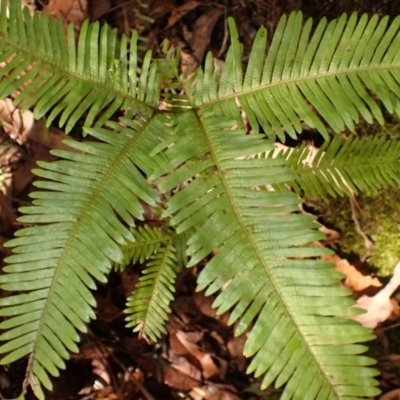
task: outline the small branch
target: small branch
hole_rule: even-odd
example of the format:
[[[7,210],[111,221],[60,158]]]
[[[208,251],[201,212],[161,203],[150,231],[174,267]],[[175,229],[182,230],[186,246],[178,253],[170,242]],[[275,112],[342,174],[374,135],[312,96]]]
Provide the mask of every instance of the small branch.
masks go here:
[[[349,199],[350,203],[351,211],[352,215],[352,219],[355,225],[356,231],[363,239],[364,241],[364,245],[367,251],[365,255],[361,257],[361,261],[364,262],[372,249],[374,245],[373,243],[364,232],[361,227],[357,217],[356,212],[355,206],[356,200],[352,197]]]

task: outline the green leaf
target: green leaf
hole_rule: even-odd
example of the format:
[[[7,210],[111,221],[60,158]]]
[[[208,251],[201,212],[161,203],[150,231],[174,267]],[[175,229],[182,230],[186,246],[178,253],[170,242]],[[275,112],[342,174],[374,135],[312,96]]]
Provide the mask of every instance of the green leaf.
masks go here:
[[[0,60],[8,65],[0,70],[0,97],[6,97],[19,88],[24,88],[15,100],[15,106],[23,102],[23,110],[33,106],[36,119],[50,113],[47,119],[48,125],[58,116],[62,127],[65,123],[67,132],[71,130],[77,121],[86,114],[86,125],[91,126],[97,118],[96,124],[100,126],[120,109],[135,113],[158,108],[159,95],[158,80],[156,76],[155,64],[151,64],[151,53],[146,54],[142,66],[138,66],[137,47],[138,36],[135,32],[129,42],[124,35],[118,43],[116,36],[116,30],[112,31],[105,25],[100,29],[98,22],[90,24],[86,20],[81,27],[78,43],[76,44],[73,24],[69,25],[67,41],[64,34],[62,19],[47,18],[46,13],[36,14],[32,18],[26,7],[22,13],[19,1],[14,1],[10,3],[9,18],[3,17],[0,21]],[[2,1],[2,15],[6,16],[7,1]]]

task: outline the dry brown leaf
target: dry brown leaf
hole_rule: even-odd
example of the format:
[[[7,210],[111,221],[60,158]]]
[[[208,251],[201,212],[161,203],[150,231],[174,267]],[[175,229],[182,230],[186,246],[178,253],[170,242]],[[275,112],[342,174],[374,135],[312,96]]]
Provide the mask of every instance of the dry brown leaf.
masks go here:
[[[342,259],[336,263],[336,270],[346,275],[345,286],[356,292],[359,292],[371,286],[376,287],[381,287],[382,285],[378,278],[374,278],[369,275],[364,275],[360,272],[345,259]]]
[[[35,121],[33,114],[30,110],[23,112],[17,107],[15,107],[11,99],[0,100],[0,121],[3,123],[4,129],[11,139],[27,150],[27,157],[22,165],[12,172],[12,183],[9,181],[9,188],[8,192],[12,192],[14,196],[17,196],[29,185],[33,178],[31,171],[36,165],[36,160],[50,161],[54,159],[48,150],[53,149],[64,149],[75,151],[61,142],[68,137],[63,131],[53,127],[47,128],[44,120]],[[9,151],[4,155],[12,157],[15,152]],[[3,164],[7,164],[8,160],[3,160],[4,156],[1,161]]]
[[[163,29],[167,29],[169,28],[173,25],[181,18],[189,12],[201,4],[201,1],[191,0],[187,2],[178,7],[173,9],[170,16],[168,20],[167,26]]]
[[[361,297],[357,300],[357,307],[364,308],[367,312],[363,314],[355,316],[352,318],[359,321],[362,325],[373,329],[380,323],[388,319],[391,315],[394,309],[394,306],[390,298],[393,293],[400,285],[400,261],[394,269],[392,278],[388,284],[374,296],[370,297],[365,295]]]
[[[229,340],[227,344],[227,348],[231,356],[230,364],[235,365],[239,371],[244,372],[247,366],[247,360],[243,353],[244,346],[246,341],[246,335],[243,334],[237,337],[233,337]]]
[[[207,49],[209,45],[212,32],[214,27],[216,23],[220,17],[224,12],[224,10],[220,8],[216,8],[207,12],[198,18],[195,23],[193,28],[192,37],[190,44],[193,51],[193,55],[197,61],[201,62]]]
[[[124,294],[127,299],[131,294],[132,294],[134,289],[135,289],[137,284],[139,281],[139,275],[133,272],[129,269],[126,268],[122,271],[121,276],[121,284],[124,291]]]
[[[189,353],[199,361],[203,369],[202,373],[205,379],[208,379],[219,374],[219,368],[215,364],[210,355],[204,352],[196,345],[189,340],[189,338],[185,332],[178,330],[177,329],[176,336]]]
[[[362,274],[353,266],[345,259],[341,259],[337,254],[332,256],[325,256],[321,258],[324,260],[336,264],[335,270],[342,273],[346,275],[346,279],[344,285],[354,291],[358,292],[363,290],[369,287],[381,287],[382,285],[378,278],[374,278],[368,275],[366,276]]]
[[[173,361],[173,366],[168,365],[163,368],[164,382],[169,386],[181,390],[189,390],[199,385],[201,381],[201,372],[192,364],[184,357],[176,357]]]
[[[229,314],[230,313],[226,312],[220,315],[217,314],[215,309],[211,307],[213,302],[214,302],[214,298],[211,296],[205,296],[204,292],[197,292],[193,295],[193,299],[200,313],[206,316],[219,321],[223,324],[227,324],[229,318]]]
[[[49,0],[47,4],[43,6],[43,11],[48,15],[52,15],[63,20],[66,27],[70,23],[74,24],[76,29],[80,30],[79,29],[86,18],[88,18],[88,0]]]
[[[13,140],[22,145],[26,141],[24,137],[33,127],[34,123],[34,118],[32,112],[28,110],[22,113],[20,109],[15,107],[12,100],[8,98],[0,100],[0,121],[2,122],[4,130],[10,137]]]
[[[155,3],[153,3],[149,16],[155,20],[163,18],[163,17],[174,9],[174,5],[172,1],[159,0],[155,0]]]
[[[109,11],[111,7],[111,1],[109,0],[98,0],[90,2],[89,3],[89,13],[91,21],[95,21],[101,17]]]
[[[387,393],[386,393],[379,398],[379,400],[400,400],[400,389],[396,389],[391,391]]]
[[[176,357],[177,356],[184,356],[189,354],[189,353],[187,349],[178,338],[175,333],[176,333],[176,329],[174,334],[170,332],[169,339],[170,349]]]
[[[6,231],[15,223],[16,219],[16,215],[11,205],[11,202],[9,196],[6,196],[2,190],[0,190],[0,217],[1,227],[2,231]]]
[[[198,67],[199,63],[193,55],[183,50],[182,49],[181,56],[181,70],[184,71],[188,69],[189,71],[189,76],[193,76],[192,75]]]
[[[189,392],[189,396],[194,400],[239,400],[239,397],[235,394],[236,390],[233,386],[227,385],[217,384],[210,381],[207,385],[203,385],[200,387],[195,387]]]

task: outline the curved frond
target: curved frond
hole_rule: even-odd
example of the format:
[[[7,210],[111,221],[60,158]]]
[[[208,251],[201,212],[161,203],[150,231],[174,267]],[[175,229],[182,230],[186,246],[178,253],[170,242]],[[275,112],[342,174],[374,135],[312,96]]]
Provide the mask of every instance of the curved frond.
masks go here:
[[[395,18],[389,27],[387,17],[359,15],[354,13],[349,17],[345,14],[329,23],[323,18],[313,32],[311,18],[304,25],[301,11],[281,18],[269,49],[266,54],[267,30],[263,27],[257,33],[246,70],[242,70],[242,46],[239,42],[237,30],[232,19],[229,20],[232,43],[227,55],[221,78],[216,63],[208,56],[204,73],[198,73],[195,79],[188,83],[187,92],[193,94],[192,104],[197,107],[212,105],[224,113],[235,108],[238,100],[254,131],[259,132],[260,128],[269,136],[277,135],[282,141],[286,133],[293,137],[302,130],[302,121],[318,130],[327,138],[327,130],[323,121],[336,131],[342,131],[346,127],[353,130],[361,115],[370,124],[374,118],[383,124],[383,118],[378,101],[382,102],[389,112],[400,115],[400,37],[399,33],[400,17]]]
[[[360,191],[377,193],[382,188],[398,185],[400,181],[400,141],[390,140],[383,136],[358,138],[352,135],[345,140],[336,136],[331,142],[327,142],[319,149],[304,144],[300,147],[281,151],[278,157],[284,157],[287,161],[287,165],[294,173],[294,180],[290,182],[296,192],[311,197],[319,196],[327,202],[329,201],[328,193],[332,197],[356,194]]]
[[[119,110],[130,110],[130,115],[152,109],[157,109],[159,101],[159,90],[155,64],[151,62],[151,52],[147,54],[139,68],[137,53],[137,33],[133,33],[130,41],[124,36],[118,42],[115,30],[111,31],[106,25],[100,28],[98,23],[89,24],[86,20],[82,26],[77,45],[75,41],[73,25],[69,25],[68,40],[65,39],[61,20],[56,20],[43,14],[35,14],[32,18],[27,9],[22,12],[19,1],[10,2],[9,19],[6,10],[8,1],[2,0],[0,15],[0,62],[7,65],[0,69],[0,97],[5,97],[18,89],[22,89],[15,101],[16,105],[22,102],[24,109],[34,106],[35,117],[39,118],[52,110],[47,119],[48,125],[58,116],[61,125],[66,124],[66,130],[70,131],[78,119],[86,114],[86,125],[91,126],[99,114],[103,115],[95,122],[100,126]]]
[[[127,323],[127,327],[134,327],[134,331],[139,332],[140,336],[156,341],[164,332],[166,335],[165,323],[168,319],[168,315],[171,311],[169,305],[174,298],[173,294],[175,291],[174,285],[177,274],[179,270],[176,257],[173,237],[170,237],[168,241],[155,252],[151,257],[146,267],[143,271],[142,275],[131,296],[127,299],[127,307],[124,313],[129,314],[126,319]]]
[[[326,254],[326,250],[305,245],[322,237],[312,216],[296,213],[300,200],[296,194],[286,191],[260,191],[258,187],[292,181],[293,173],[286,165],[286,160],[277,158],[247,159],[251,155],[274,147],[260,134],[246,135],[232,118],[219,114],[210,107],[198,112],[194,110],[182,114],[174,132],[174,146],[165,146],[165,160],[150,178],[162,177],[159,182],[160,191],[167,192],[193,177],[191,182],[169,200],[165,215],[180,233],[194,226],[198,227],[188,240],[189,266],[195,265],[217,249],[217,253],[199,275],[198,290],[208,287],[207,294],[221,291],[214,304],[220,314],[232,308],[230,323],[237,323],[236,335],[248,332],[244,352],[246,356],[254,356],[248,371],[264,377],[262,386],[266,387],[275,380],[277,386],[287,384],[282,398],[320,399],[325,398],[351,398],[372,396],[378,393],[373,376],[378,372],[364,367],[374,361],[359,355],[365,348],[354,343],[370,340],[374,335],[356,322],[342,317],[358,314],[359,310],[351,307],[354,302],[348,298],[349,291],[338,287],[339,274],[331,269],[331,264],[310,258]],[[186,136],[185,126],[190,126],[192,134],[190,142]],[[171,138],[164,136],[164,143],[171,143]],[[349,379],[349,375],[358,376],[357,380]]]
[[[171,233],[164,234],[159,228],[152,228],[146,224],[143,227],[134,228],[131,231],[135,239],[135,241],[121,247],[123,254],[123,261],[115,265],[115,270],[122,270],[130,263],[134,264],[139,261],[141,265],[146,260],[159,251],[160,247],[171,239]]]
[[[95,279],[103,282],[113,263],[123,263],[123,254],[120,248],[136,239],[127,226],[134,226],[134,218],[143,219],[142,201],[155,207],[158,196],[142,175],[136,165],[143,171],[147,171],[152,162],[141,147],[142,134],[148,144],[151,137],[155,138],[164,124],[162,115],[156,116],[147,115],[147,122],[133,121],[130,128],[125,128],[115,123],[114,128],[120,127],[119,132],[103,129],[89,129],[88,133],[95,138],[96,142],[69,142],[79,153],[59,150],[52,152],[62,160],[50,163],[39,162],[41,169],[34,171],[37,176],[47,179],[35,182],[36,186],[45,190],[32,193],[33,206],[21,208],[24,215],[19,219],[22,223],[38,225],[19,230],[16,238],[8,242],[7,246],[13,247],[14,254],[7,258],[8,265],[4,268],[0,280],[2,289],[19,293],[0,300],[0,315],[11,317],[0,324],[0,329],[7,330],[0,339],[8,342],[0,346],[0,353],[8,353],[0,362],[6,364],[29,354],[26,383],[31,385],[39,397],[43,398],[37,379],[49,390],[52,386],[48,374],[58,376],[58,368],[63,368],[69,351],[77,351],[78,331],[86,332],[86,323],[95,316],[92,309],[96,304],[90,290],[95,288]]]

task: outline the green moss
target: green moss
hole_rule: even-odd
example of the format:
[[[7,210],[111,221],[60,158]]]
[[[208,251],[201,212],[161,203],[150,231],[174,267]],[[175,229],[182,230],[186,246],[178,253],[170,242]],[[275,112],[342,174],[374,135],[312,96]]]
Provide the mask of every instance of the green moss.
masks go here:
[[[323,204],[322,201],[308,201],[307,203],[317,210],[323,223],[327,224],[330,228],[338,230],[341,234],[341,238],[339,242],[340,251],[348,255],[352,254],[361,259],[366,255],[369,262],[376,270],[376,273],[381,276],[387,276],[391,275],[394,267],[400,259],[400,188],[382,190],[379,194],[375,196],[364,194],[359,195],[356,200],[362,212],[356,208],[356,213],[360,226],[363,231],[373,242],[374,246],[369,253],[365,247],[363,238],[358,234],[352,217],[351,208],[349,199],[333,199],[329,205]]]

